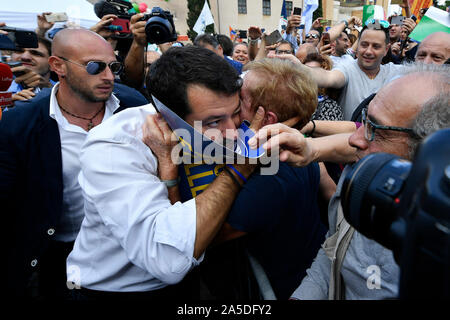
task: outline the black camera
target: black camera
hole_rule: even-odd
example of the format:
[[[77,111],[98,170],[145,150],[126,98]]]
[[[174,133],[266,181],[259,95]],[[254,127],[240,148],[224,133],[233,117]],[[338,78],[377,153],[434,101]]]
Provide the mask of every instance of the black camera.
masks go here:
[[[345,176],[342,191],[342,206],[346,220],[362,234],[376,241],[393,251],[395,260],[399,264],[401,272],[400,278],[399,297],[403,299],[434,298],[450,298],[450,129],[443,129],[427,137],[417,151],[413,163],[391,154],[378,153],[368,155],[353,165],[352,170]]]
[[[178,36],[177,35],[175,27],[173,20],[173,15],[169,11],[165,11],[159,7],[153,7],[151,13],[146,15],[141,19],[147,21],[145,28],[146,37],[148,42],[152,44],[159,44],[176,41]]]

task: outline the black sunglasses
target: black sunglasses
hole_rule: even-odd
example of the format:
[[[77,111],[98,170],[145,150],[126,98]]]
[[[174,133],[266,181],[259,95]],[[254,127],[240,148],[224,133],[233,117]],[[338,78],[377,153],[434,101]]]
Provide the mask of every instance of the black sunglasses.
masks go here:
[[[319,37],[319,35],[317,34],[313,34],[307,33],[309,34],[306,34],[305,38],[309,39],[307,38],[313,38],[318,39]]]
[[[123,65],[121,62],[115,61],[108,63],[101,61],[90,61],[85,65],[75,62],[60,56],[57,56],[60,58],[65,61],[72,63],[85,68],[87,72],[91,75],[96,75],[104,71],[106,68],[108,66],[113,74],[117,75],[121,73],[123,69]]]

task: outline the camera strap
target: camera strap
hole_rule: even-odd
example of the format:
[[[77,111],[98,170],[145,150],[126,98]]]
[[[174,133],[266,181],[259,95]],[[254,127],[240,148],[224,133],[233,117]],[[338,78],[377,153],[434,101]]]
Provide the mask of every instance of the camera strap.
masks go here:
[[[333,258],[331,262],[331,270],[329,286],[329,300],[341,300],[345,299],[345,285],[342,280],[341,274],[341,270],[344,259],[348,248],[355,230],[349,223],[345,220],[341,203],[339,200],[338,209],[337,222],[336,226],[337,232],[337,240],[335,244],[335,248]]]

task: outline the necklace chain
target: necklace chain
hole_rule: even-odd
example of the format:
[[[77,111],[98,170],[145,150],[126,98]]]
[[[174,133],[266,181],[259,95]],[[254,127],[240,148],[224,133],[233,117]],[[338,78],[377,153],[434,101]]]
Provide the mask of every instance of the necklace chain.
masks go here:
[[[59,106],[61,110],[62,110],[66,113],[73,117],[89,121],[88,126],[88,131],[94,127],[94,125],[92,121],[104,108],[105,106],[103,105],[96,113],[95,115],[90,118],[86,118],[84,117],[78,116],[68,111],[61,106]]]

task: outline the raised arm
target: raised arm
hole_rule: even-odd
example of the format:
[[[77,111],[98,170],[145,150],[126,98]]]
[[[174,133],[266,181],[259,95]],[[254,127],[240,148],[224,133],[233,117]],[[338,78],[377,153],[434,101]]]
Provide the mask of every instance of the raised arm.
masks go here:
[[[133,40],[131,46],[127,55],[125,59],[124,67],[124,71],[122,77],[121,77],[125,84],[134,88],[139,89],[143,86],[145,73],[144,58],[144,52],[147,45],[147,41],[146,37],[145,30],[146,21],[140,21],[139,19],[143,17],[144,14],[137,14],[132,16],[130,22],[130,28],[133,34]]]
[[[319,87],[324,88],[342,88],[346,83],[345,76],[341,71],[335,70],[330,71],[319,68],[312,68],[305,66],[293,55],[288,54],[278,55],[274,53],[270,52],[268,55],[269,58],[274,58],[287,59],[299,65],[309,71]]]
[[[355,122],[349,121],[336,121],[316,120],[312,120],[306,124],[300,131],[301,133],[306,134],[314,138],[326,136],[343,133],[352,133],[357,130]]]
[[[254,149],[259,142],[263,142],[263,148],[269,151],[273,149],[277,150],[281,150],[280,155],[280,161],[286,162],[293,166],[303,167],[314,161],[325,161],[339,163],[346,163],[356,161],[356,149],[352,147],[348,144],[348,139],[352,133],[347,133],[339,134],[318,138],[306,138],[298,130],[279,123],[263,127],[253,138],[249,140],[249,145]],[[265,143],[266,137],[270,137]]]

